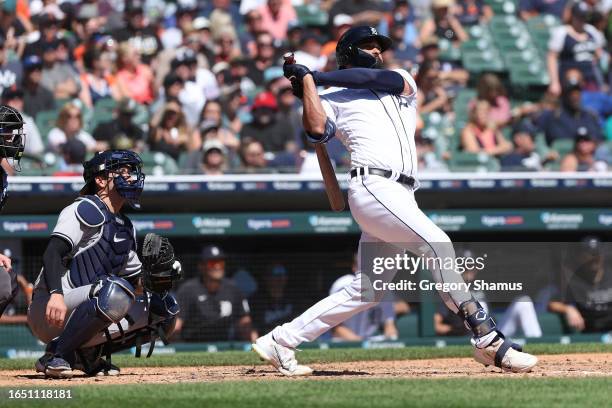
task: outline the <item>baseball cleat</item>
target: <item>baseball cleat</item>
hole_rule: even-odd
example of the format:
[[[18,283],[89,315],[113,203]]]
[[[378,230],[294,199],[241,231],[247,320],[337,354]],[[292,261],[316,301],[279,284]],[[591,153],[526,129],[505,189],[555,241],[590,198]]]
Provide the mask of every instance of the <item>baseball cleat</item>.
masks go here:
[[[499,336],[497,336],[489,345],[483,348],[479,348],[475,347],[474,354],[474,359],[478,362],[486,366],[493,365],[500,368],[505,371],[520,373],[530,372],[538,361],[537,357],[522,351],[520,347],[510,342]]]
[[[46,354],[38,360],[35,365],[36,371],[44,373],[46,377],[61,379],[64,378],[72,378],[73,374],[74,374],[70,365],[70,364],[60,357],[56,357]]]
[[[270,363],[281,373],[286,376],[307,376],[312,374],[313,370],[309,367],[298,364],[293,350],[287,347],[281,345],[274,340],[271,333],[268,334],[257,339],[255,343],[252,344],[252,349],[259,355],[261,359]]]

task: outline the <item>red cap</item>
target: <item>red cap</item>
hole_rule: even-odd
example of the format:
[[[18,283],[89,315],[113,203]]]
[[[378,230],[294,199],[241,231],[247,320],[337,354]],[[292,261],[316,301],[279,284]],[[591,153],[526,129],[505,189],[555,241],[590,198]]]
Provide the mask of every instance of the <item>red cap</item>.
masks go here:
[[[252,107],[252,110],[259,108],[269,108],[275,110],[277,109],[277,104],[275,96],[270,92],[262,92],[255,97]]]

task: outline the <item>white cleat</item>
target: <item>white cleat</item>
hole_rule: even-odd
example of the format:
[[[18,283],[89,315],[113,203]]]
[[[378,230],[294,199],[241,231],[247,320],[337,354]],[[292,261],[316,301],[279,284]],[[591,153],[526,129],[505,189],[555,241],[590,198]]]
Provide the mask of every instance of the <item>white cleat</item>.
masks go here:
[[[474,359],[478,362],[486,366],[493,365],[498,367],[505,371],[520,373],[530,372],[538,361],[537,357],[532,355],[515,349],[509,346],[511,343],[498,336],[491,344],[484,348],[479,348],[475,347],[474,354]]]
[[[303,365],[299,365],[295,357],[295,352],[291,349],[277,343],[270,333],[257,339],[255,343],[252,344],[252,349],[259,355],[261,359],[270,363],[281,373],[286,376],[307,376],[312,374],[313,370],[309,367]]]

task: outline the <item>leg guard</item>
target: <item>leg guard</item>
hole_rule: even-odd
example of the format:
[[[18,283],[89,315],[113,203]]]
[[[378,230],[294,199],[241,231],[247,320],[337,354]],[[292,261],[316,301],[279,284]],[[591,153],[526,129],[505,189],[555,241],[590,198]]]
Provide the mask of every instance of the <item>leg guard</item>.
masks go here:
[[[72,363],[74,362],[74,352],[82,345],[98,333],[104,330],[113,323],[117,323],[124,317],[135,298],[132,285],[125,280],[114,276],[102,278],[92,286],[89,300],[82,303],[74,310],[67,322],[63,331],[58,340],[55,355],[59,356]]]
[[[471,300],[464,302],[459,305],[459,315],[464,321],[467,328],[472,331],[473,335],[477,338],[485,336],[496,330],[496,324],[494,320],[475,299],[471,299]]]

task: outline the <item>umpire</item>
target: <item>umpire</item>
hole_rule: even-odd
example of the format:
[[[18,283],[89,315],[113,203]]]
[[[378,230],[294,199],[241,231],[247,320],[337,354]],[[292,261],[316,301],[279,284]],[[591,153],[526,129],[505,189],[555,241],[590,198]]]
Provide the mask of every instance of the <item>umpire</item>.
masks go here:
[[[6,163],[10,159],[9,163],[15,168],[19,169],[19,163],[24,151],[25,135],[23,127],[24,123],[23,119],[20,113],[11,107],[4,105],[0,105],[0,160]],[[0,254],[0,317],[17,292],[18,287],[16,273],[12,270],[10,257]],[[0,165],[0,211],[6,202],[8,189],[7,174],[4,168]]]

